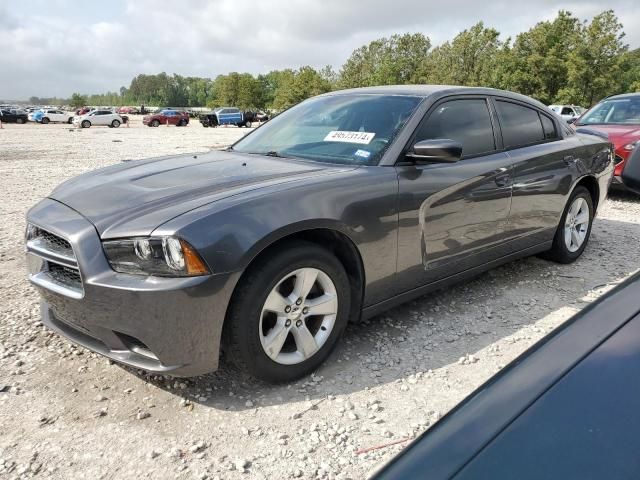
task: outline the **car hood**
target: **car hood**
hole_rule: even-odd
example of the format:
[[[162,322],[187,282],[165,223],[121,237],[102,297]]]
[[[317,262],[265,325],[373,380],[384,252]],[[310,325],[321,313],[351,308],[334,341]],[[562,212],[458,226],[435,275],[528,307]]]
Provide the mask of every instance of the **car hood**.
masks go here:
[[[578,128],[585,127],[603,132],[607,134],[616,147],[616,148],[626,144],[640,139],[640,125],[576,125]]]
[[[353,166],[328,165],[285,159],[218,151],[213,151],[205,154],[176,156],[126,162],[75,177],[56,188],[49,197],[72,208],[94,224],[102,238],[115,238],[127,236],[146,236],[163,223],[191,210],[212,202],[260,188],[281,188],[284,184],[303,181],[352,169]]]

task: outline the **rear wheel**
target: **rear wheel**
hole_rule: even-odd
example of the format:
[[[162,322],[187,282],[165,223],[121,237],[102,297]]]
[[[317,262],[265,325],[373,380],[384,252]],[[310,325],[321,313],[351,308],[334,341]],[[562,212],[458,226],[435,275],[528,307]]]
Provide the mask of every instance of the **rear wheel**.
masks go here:
[[[594,211],[593,202],[589,191],[584,186],[577,186],[573,192],[568,202],[555,235],[552,248],[543,255],[549,259],[561,263],[571,263],[580,257],[586,247],[590,236],[594,215]]]
[[[42,124],[48,124],[50,121],[51,120],[47,117],[43,117],[41,121]]]
[[[90,121],[86,120],[84,120],[83,122],[82,120],[81,127],[83,128],[87,128],[91,127],[91,125]]]
[[[182,127],[186,125],[186,121],[183,119],[182,119],[178,122],[177,126]]]
[[[114,128],[118,128],[121,124],[120,120],[114,119],[111,124],[112,127]]]
[[[153,127],[159,127],[160,123],[158,119],[154,120],[149,124]]]
[[[350,287],[347,275],[341,263],[328,251],[314,244],[305,242],[294,242],[277,251],[267,259],[259,260],[246,274],[234,295],[224,327],[223,344],[226,358],[241,369],[260,379],[271,382],[285,382],[294,380],[313,371],[327,358],[347,324],[350,308]]]
[[[72,124],[73,122],[73,117],[70,117],[67,121],[68,124]]]
[[[246,128],[250,128],[252,126],[252,122],[250,120],[246,120],[244,124],[244,125]]]
[[[19,118],[15,121],[19,124],[24,124],[25,122],[26,121],[22,118]]]

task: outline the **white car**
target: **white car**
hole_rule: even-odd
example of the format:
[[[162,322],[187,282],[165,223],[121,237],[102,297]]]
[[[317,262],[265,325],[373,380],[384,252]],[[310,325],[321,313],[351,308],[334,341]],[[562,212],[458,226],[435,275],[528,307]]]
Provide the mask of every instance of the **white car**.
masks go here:
[[[95,110],[83,115],[74,117],[73,124],[82,128],[88,128],[92,126],[107,126],[111,128],[118,128],[121,124],[125,122],[122,116],[109,110]]]
[[[74,112],[66,112],[62,110],[58,109],[42,109],[42,116],[39,122],[43,124],[47,124],[53,122],[72,123],[74,116]]]
[[[562,117],[566,122],[570,123],[582,115],[586,110],[585,108],[579,106],[571,105],[550,105],[547,107]]]

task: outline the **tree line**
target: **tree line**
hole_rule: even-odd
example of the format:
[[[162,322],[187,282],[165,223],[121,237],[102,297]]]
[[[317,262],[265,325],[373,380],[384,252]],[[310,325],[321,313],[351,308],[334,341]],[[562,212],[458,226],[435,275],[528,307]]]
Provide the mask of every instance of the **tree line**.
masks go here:
[[[233,72],[214,79],[165,74],[135,76],[128,88],[122,87],[120,91],[97,95],[74,94],[72,98],[59,102],[74,105],[140,105],[197,107],[236,106],[243,109],[284,109],[308,97],[337,89],[378,85],[405,84],[442,84],[492,87],[514,91],[531,96],[545,103],[564,103],[590,106],[608,95],[640,90],[640,49],[631,50],[625,43],[623,28],[613,10],[605,10],[588,21],[582,21],[567,11],[560,11],[553,20],[540,22],[514,38],[501,39],[498,31],[480,22],[461,32],[452,39],[434,47],[429,37],[421,33],[408,33],[375,40],[355,50],[337,73],[329,66],[319,70],[306,65],[298,69],[276,70],[260,75]],[[32,103],[53,103],[33,100],[46,100],[32,97]]]

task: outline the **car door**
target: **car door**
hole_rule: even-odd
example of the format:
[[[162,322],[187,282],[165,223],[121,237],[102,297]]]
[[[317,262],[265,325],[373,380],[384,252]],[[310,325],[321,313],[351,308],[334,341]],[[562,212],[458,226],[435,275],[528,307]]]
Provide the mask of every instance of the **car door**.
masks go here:
[[[408,164],[396,166],[399,184],[399,220],[397,273],[398,287],[405,290],[430,282],[499,258],[509,215],[511,198],[510,157],[502,151],[497,131],[497,121],[488,98],[481,96],[460,96],[442,100],[431,108],[418,128],[407,149],[417,141],[440,138],[446,138],[461,142],[463,147],[462,159],[455,163]]]
[[[512,249],[518,250],[539,244],[552,239],[564,206],[566,193],[573,182],[572,168],[575,168],[576,157],[571,153],[582,146],[574,134],[565,138],[561,132],[561,125],[543,110],[511,99],[496,97],[492,99],[498,118],[504,147],[513,164],[513,189],[508,234],[512,241]]]

